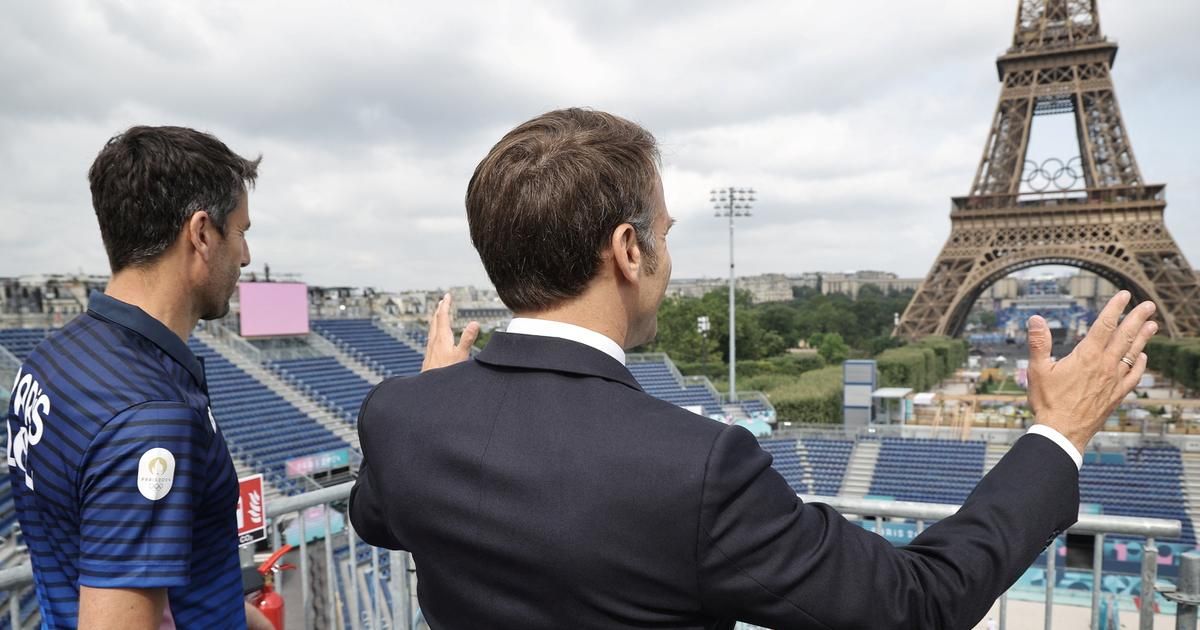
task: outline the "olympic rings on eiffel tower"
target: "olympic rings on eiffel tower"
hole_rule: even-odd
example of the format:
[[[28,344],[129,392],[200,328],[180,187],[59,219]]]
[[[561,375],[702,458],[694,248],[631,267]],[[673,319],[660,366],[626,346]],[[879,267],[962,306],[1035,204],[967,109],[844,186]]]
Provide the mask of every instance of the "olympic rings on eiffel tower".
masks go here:
[[[1065,163],[1057,158],[1050,158],[1039,164],[1030,160],[1025,161],[1021,182],[1034,192],[1045,192],[1053,188],[1057,191],[1073,190],[1083,177],[1081,157],[1075,156]]]

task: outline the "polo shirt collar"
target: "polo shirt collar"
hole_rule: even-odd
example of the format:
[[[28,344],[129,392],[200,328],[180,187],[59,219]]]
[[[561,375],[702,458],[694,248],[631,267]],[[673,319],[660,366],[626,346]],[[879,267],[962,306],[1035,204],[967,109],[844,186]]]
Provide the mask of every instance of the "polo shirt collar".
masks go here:
[[[128,329],[144,337],[156,345],[191,374],[201,387],[205,387],[205,377],[203,367],[199,360],[184,342],[160,321],[154,318],[138,307],[116,299],[98,291],[92,291],[89,296],[88,312],[99,318]]]

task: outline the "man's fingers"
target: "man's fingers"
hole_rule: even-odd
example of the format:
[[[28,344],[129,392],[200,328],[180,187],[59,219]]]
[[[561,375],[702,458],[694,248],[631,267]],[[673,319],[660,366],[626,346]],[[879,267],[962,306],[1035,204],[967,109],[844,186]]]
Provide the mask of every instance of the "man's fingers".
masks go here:
[[[448,343],[453,344],[453,336],[450,326],[450,310],[451,296],[446,293],[439,302],[435,312],[434,317],[437,335],[437,343],[434,345]]]
[[[1120,325],[1117,332],[1110,339],[1107,350],[1110,357],[1117,360],[1125,356],[1134,357],[1142,349],[1133,347],[1149,319],[1156,310],[1155,303],[1147,301],[1136,306],[1125,318]]]
[[[1122,380],[1122,398],[1135,388],[1138,384],[1147,367],[1147,355],[1143,352],[1138,355],[1134,365]]]
[[[1108,345],[1111,337],[1117,329],[1120,317],[1131,298],[1131,294],[1127,290],[1122,290],[1109,300],[1090,329],[1083,343],[1087,344],[1097,351],[1105,349]]]
[[[1158,330],[1157,322],[1149,321],[1143,323],[1135,336],[1134,340],[1128,350],[1118,358],[1119,361],[1121,357],[1127,357],[1131,359],[1136,359],[1142,352],[1149,340]]]
[[[480,326],[476,321],[471,321],[464,330],[460,338],[457,348],[463,352],[468,352],[478,338],[480,331]]]
[[[1029,348],[1031,368],[1040,371],[1049,365],[1051,359],[1052,345],[1052,337],[1046,321],[1040,316],[1035,315],[1027,321],[1027,341]]]
[[[444,297],[438,302],[430,319],[426,347],[426,356],[430,353],[431,349],[435,348],[441,333],[440,319],[440,315],[445,299]]]
[[[452,297],[447,293],[439,302],[430,320],[430,329],[422,368],[422,372],[449,366],[467,360],[470,349],[480,334],[480,325],[476,322],[471,322],[464,330],[458,343],[455,343],[455,334],[451,327],[452,321]]]

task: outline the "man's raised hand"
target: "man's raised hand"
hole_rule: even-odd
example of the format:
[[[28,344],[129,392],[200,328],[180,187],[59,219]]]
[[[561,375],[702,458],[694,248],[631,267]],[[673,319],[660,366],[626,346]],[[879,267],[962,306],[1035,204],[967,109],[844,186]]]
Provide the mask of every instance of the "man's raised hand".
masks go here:
[[[480,325],[472,320],[466,327],[456,344],[451,326],[451,313],[452,299],[448,292],[439,302],[431,319],[424,359],[421,372],[449,366],[466,360],[470,355],[470,349],[479,335]]]
[[[1038,423],[1054,428],[1070,440],[1081,453],[1115,408],[1137,385],[1146,368],[1147,358],[1143,351],[1147,341],[1158,331],[1158,325],[1150,319],[1155,311],[1155,304],[1149,301],[1139,304],[1121,321],[1121,314],[1132,298],[1128,291],[1121,291],[1109,301],[1085,337],[1068,356],[1056,362],[1051,357],[1052,338],[1046,321],[1038,315],[1028,321],[1029,365],[1029,401]]]

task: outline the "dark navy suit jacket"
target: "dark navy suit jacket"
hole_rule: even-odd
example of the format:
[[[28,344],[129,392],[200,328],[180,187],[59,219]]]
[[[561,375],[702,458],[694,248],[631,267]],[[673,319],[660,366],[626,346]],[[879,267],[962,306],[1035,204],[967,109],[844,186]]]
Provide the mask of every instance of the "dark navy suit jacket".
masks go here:
[[[497,333],[474,360],[409,378],[388,379],[365,399],[358,424],[364,460],[350,503],[351,522],[367,543],[414,554],[421,607],[432,628],[727,628],[738,619],[773,628],[970,628],[1057,534],[1075,522],[1078,509],[1078,470],[1063,449],[1041,435],[1025,435],[980,483],[958,514],[931,526],[909,546],[898,548],[846,520],[828,506],[800,502],[749,432],[696,415],[644,393],[624,365],[596,349],[564,339]]]

